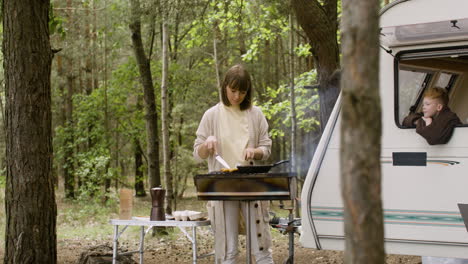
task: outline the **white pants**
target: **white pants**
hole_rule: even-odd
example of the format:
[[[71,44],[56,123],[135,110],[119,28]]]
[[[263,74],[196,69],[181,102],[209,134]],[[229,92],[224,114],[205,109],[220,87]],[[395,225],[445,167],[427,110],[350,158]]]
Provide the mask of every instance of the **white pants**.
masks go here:
[[[226,224],[226,244],[227,248],[226,255],[226,260],[221,263],[224,264],[234,264],[236,257],[238,254],[238,236],[239,232],[238,228],[239,218],[239,212],[241,207],[244,218],[244,220],[247,216],[247,202],[231,201],[224,201],[224,205]],[[257,233],[257,228],[255,222],[255,215],[254,210],[251,205],[250,212],[250,231],[251,251],[255,258],[257,264],[272,264],[273,262],[272,254],[270,249],[265,249],[260,252],[259,247]]]

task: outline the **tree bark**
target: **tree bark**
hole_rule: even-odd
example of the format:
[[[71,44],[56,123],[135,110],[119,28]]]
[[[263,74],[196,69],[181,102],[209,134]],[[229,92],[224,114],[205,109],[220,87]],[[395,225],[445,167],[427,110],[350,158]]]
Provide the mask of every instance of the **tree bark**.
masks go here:
[[[145,53],[141,33],[141,21],[140,17],[141,13],[139,0],[130,0],[131,12],[131,21],[129,26],[132,34],[131,36],[134,50],[140,74],[140,77],[144,91],[145,113],[147,138],[148,166],[148,175],[150,179],[150,188],[161,186],[161,182],[159,162],[159,145],[157,119],[154,88],[150,66],[150,62]]]
[[[74,64],[73,55],[65,57],[67,63],[66,66],[66,73],[64,74],[66,79],[64,94],[64,108],[65,122],[64,129],[65,127],[64,148],[63,155],[64,165],[63,169],[65,197],[73,199],[75,196],[74,161],[74,142],[73,115],[73,101],[72,99],[75,88],[75,81],[74,70],[73,68]],[[69,21],[73,21],[72,18],[72,12],[67,10],[66,16]],[[72,0],[67,0],[67,7],[72,8]],[[71,23],[69,26],[72,27]]]
[[[213,57],[215,69],[216,78],[217,84],[217,88],[219,92],[219,97],[221,101],[221,76],[219,67],[218,48],[218,43],[220,34],[218,26],[218,21],[217,18],[214,22],[213,31]]]
[[[107,38],[107,33],[105,30],[103,33],[103,44],[104,54],[103,63],[103,79],[104,101],[103,109],[104,111],[104,145],[108,150],[111,158],[106,163],[105,170],[105,174],[107,174],[109,170],[111,164],[111,160],[113,156],[112,153],[112,148],[110,145],[110,139],[111,135],[110,130],[109,105],[108,100],[108,73],[107,75],[108,69],[108,61]],[[107,202],[109,194],[109,190],[111,186],[111,179],[107,177],[104,180],[104,192],[103,203]],[[107,12],[103,13],[104,24],[107,24]],[[104,8],[106,8],[107,4],[106,0],[104,2]]]
[[[146,196],[146,192],[144,186],[144,180],[142,168],[143,164],[143,159],[142,150],[140,146],[139,140],[135,137],[133,140],[134,155],[135,171],[135,181],[134,185],[135,191],[137,197],[144,197]]]
[[[297,171],[296,164],[296,135],[297,137],[296,130],[297,125],[296,118],[295,92],[295,83],[294,76],[295,78],[294,63],[294,33],[293,35],[294,28],[292,14],[290,14],[289,20],[290,24],[289,45],[290,58],[289,65],[290,92],[289,97],[290,95],[291,110],[290,115],[291,113],[291,167],[292,171]]]
[[[384,238],[382,205],[381,200],[381,173],[380,162],[381,140],[381,110],[379,92],[379,22],[378,18],[379,4],[378,0],[343,1],[342,32],[343,66],[342,97],[341,152],[340,164],[341,168],[342,194],[344,202],[344,211],[346,240],[345,263],[349,264],[354,263],[384,263],[385,257],[383,240]]]
[[[68,73],[66,77],[67,82],[66,82],[65,105],[65,121],[64,158],[64,180],[65,198],[74,198],[75,194],[74,187],[75,189],[74,168],[74,138],[73,105],[74,82],[73,69],[73,62],[72,58],[68,58]]]
[[[65,73],[63,65],[63,61],[64,59],[62,55],[58,54],[55,57],[57,73],[57,77],[56,81],[59,93],[61,94],[65,94],[66,81],[65,80]],[[57,177],[58,183],[59,189],[58,187],[59,192],[62,191],[65,193],[65,181],[64,183],[65,175],[66,165],[65,156],[65,152],[61,159],[56,159],[57,165]],[[65,128],[66,126],[65,103],[65,99],[63,95],[57,103],[59,109],[56,121],[57,126]]]
[[[169,65],[168,42],[168,32],[167,17],[165,14],[162,29],[163,42],[162,43],[162,71],[161,94],[162,127],[163,149],[164,177],[166,186],[165,201],[165,210],[168,214],[172,214],[172,203],[174,199],[173,194],[173,185],[171,169],[170,154],[169,120],[168,89],[168,71]]]
[[[334,86],[329,84],[331,75],[340,67],[339,62],[339,49],[337,39],[337,0],[324,0],[322,5],[319,0],[291,0],[293,9],[294,9],[299,23],[305,32],[308,38],[314,60],[314,64],[317,70],[317,75],[319,87],[320,111],[321,126],[323,130],[333,109],[335,103],[339,93],[339,87]]]
[[[6,100],[6,123],[7,139],[6,150],[7,170],[5,194],[6,224],[4,263],[57,263],[56,234],[56,217],[57,213],[52,167],[51,89],[50,81],[52,54],[50,45],[48,21],[50,1],[3,0],[3,46]]]

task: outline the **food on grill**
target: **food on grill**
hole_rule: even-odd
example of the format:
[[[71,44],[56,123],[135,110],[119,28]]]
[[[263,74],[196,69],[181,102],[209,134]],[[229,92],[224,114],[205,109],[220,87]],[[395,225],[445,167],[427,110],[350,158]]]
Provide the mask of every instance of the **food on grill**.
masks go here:
[[[221,172],[233,172],[239,170],[236,168],[221,168]]]

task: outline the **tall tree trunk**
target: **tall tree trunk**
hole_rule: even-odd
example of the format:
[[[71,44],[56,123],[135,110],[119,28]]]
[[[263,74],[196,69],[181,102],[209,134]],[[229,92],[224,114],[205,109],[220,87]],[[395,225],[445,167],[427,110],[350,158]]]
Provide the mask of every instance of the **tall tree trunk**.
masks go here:
[[[50,1],[3,0],[3,46],[6,100],[6,121],[7,141],[6,150],[7,170],[5,194],[6,223],[5,240],[5,252],[4,263],[57,263],[56,230],[56,218],[57,210],[55,200],[54,180],[52,174],[52,155],[51,100],[51,85],[50,81],[52,54],[50,45],[48,21]]]
[[[294,79],[295,75],[294,66],[294,29],[292,16],[290,13],[289,23],[290,21],[290,32],[289,41],[290,41],[289,45],[290,51],[289,49],[290,54],[289,67],[290,91],[291,115],[291,168],[293,171],[297,171],[296,165],[296,153],[297,155],[296,148],[296,119],[295,96],[295,83]]]
[[[218,21],[216,20],[214,21],[213,38],[213,57],[215,69],[216,79],[217,83],[217,87],[219,91],[219,96],[221,100],[221,78],[219,66],[220,65],[218,55],[218,43],[220,34],[218,26]]]
[[[100,52],[96,49],[98,49],[98,45],[97,36],[98,36],[97,29],[97,13],[100,11],[97,11],[96,4],[97,0],[93,0],[93,17],[92,38],[92,54],[91,58],[92,64],[92,73],[93,85],[92,83],[93,90],[98,88],[99,84],[99,73],[97,55]]]
[[[55,56],[55,60],[57,63],[57,81],[58,90],[60,94],[65,95],[66,80],[63,62],[64,58],[62,55],[58,54]],[[62,191],[65,193],[65,179],[66,167],[65,152],[61,159],[56,162],[58,162],[57,171],[59,186],[59,192]],[[65,97],[63,95],[57,104],[59,109],[57,119],[57,126],[64,128],[66,127],[65,101]]]
[[[134,159],[135,169],[134,173],[135,177],[135,183],[134,185],[136,196],[141,197],[145,197],[146,195],[145,185],[145,181],[143,169],[143,159],[144,155],[138,135],[133,135],[133,142]],[[136,107],[135,107],[137,112],[142,112],[143,108],[141,104],[141,97],[137,95],[136,100]]]
[[[237,31],[238,31],[239,51],[240,54],[238,55],[240,56],[244,55],[247,51],[247,49],[245,41],[245,34],[243,28],[242,29],[243,24],[242,17],[243,19],[242,11],[243,13],[244,4],[244,0],[240,0],[240,3],[238,19],[236,25]]]
[[[105,30],[103,33],[103,47],[104,51],[103,62],[103,79],[104,101],[104,135],[105,136],[104,143],[106,148],[108,149],[108,153],[110,154],[110,158],[107,162],[105,168],[105,174],[108,173],[113,155],[112,148],[110,142],[111,133],[110,132],[109,107],[108,100],[108,78],[107,73],[108,69],[107,38],[107,33]],[[109,190],[111,186],[111,180],[109,177],[105,177],[104,182],[104,192],[103,203],[107,202],[109,194]],[[104,12],[104,24],[107,25],[107,12]],[[107,7],[107,2],[108,1],[104,0],[104,9],[108,8]]]
[[[150,179],[150,188],[161,186],[160,170],[159,165],[159,145],[157,119],[154,88],[150,66],[150,62],[145,53],[141,33],[141,21],[140,17],[141,13],[139,0],[130,0],[131,12],[131,19],[129,27],[130,27],[133,47],[139,70],[142,84],[144,91],[144,95],[146,118],[147,145],[148,159],[148,175]]]
[[[90,8],[86,8],[85,13],[85,19],[86,19],[84,27],[85,49],[90,56],[86,56],[84,69],[85,75],[85,85],[84,89],[86,96],[90,96],[93,90],[93,66],[94,66],[93,62],[94,58],[93,41],[92,21],[91,17]],[[87,152],[94,144],[92,137],[88,136],[85,148]],[[93,123],[89,122],[87,125],[87,129],[88,135],[91,135],[93,128]]]
[[[63,169],[64,175],[64,182],[65,198],[74,198],[75,196],[74,160],[74,156],[73,115],[73,104],[72,97],[75,89],[74,86],[75,79],[73,66],[74,66],[73,56],[71,54],[66,57],[66,69],[65,78],[66,78],[64,98],[65,122],[64,155],[63,153],[64,165]],[[72,18],[72,11],[68,10],[66,16],[69,21],[73,21]],[[67,8],[72,8],[72,0],[67,0]],[[69,26],[72,27],[71,23]]]
[[[66,77],[67,81],[66,85],[65,102],[65,117],[66,121],[65,126],[65,137],[64,144],[65,142],[64,153],[64,180],[65,198],[75,198],[75,194],[74,161],[74,146],[73,103],[72,99],[74,91],[74,85],[73,66],[73,61],[70,57],[68,60],[68,73]]]
[[[142,150],[140,146],[139,140],[135,137],[133,140],[134,155],[135,169],[135,181],[134,185],[135,191],[137,197],[144,197],[146,196],[146,192],[144,186],[144,180],[142,168],[143,164],[143,154]]]
[[[92,52],[92,45],[91,40],[93,33],[91,30],[91,19],[90,8],[86,6],[84,20],[84,38],[85,40],[84,45],[85,45],[84,49],[85,49],[87,54],[91,54],[91,56],[85,56],[84,60],[85,60],[84,70],[85,76],[85,86],[84,88],[86,95],[90,95],[93,90],[93,84],[92,57],[93,59]]]
[[[161,94],[162,135],[163,147],[164,178],[166,186],[165,203],[165,210],[168,214],[172,214],[172,204],[174,199],[173,190],[173,182],[171,170],[170,153],[170,149],[169,122],[168,87],[168,71],[169,65],[168,42],[168,34],[167,15],[164,15],[162,29],[162,34],[163,38],[162,45],[162,71]]]
[[[289,16],[290,29],[289,44],[290,61],[289,65],[290,91],[291,115],[291,152],[290,156],[291,162],[291,167],[292,171],[297,172],[298,167],[297,164],[297,154],[298,154],[296,145],[297,131],[296,107],[295,98],[295,73],[294,56],[295,58],[294,49],[294,26],[293,17],[291,13]],[[299,207],[295,205],[294,200],[291,200],[291,204],[295,211],[295,215],[299,217]],[[294,189],[297,190],[297,182],[295,179],[292,183],[296,185]],[[291,238],[294,238],[293,234]]]
[[[332,111],[339,93],[339,87],[329,85],[331,75],[339,68],[339,52],[337,38],[337,0],[326,0],[322,1],[314,0],[291,0],[293,9],[294,9],[299,23],[305,32],[308,38],[314,60],[314,64],[317,70],[319,87],[320,109],[320,115],[322,130],[325,126]]]
[[[275,47],[274,56],[274,66],[273,87],[277,88],[278,89],[280,85],[280,57],[281,55],[279,53],[280,49],[279,44],[279,38],[275,38],[277,39],[274,39],[274,49]]]
[[[225,38],[222,31],[220,27],[221,22],[219,18],[215,18],[213,21],[213,49],[214,63],[216,74],[217,85],[220,101],[221,99],[221,91],[222,73],[223,65],[225,67],[227,66],[222,64],[225,62],[225,59],[221,52],[226,51],[225,46],[226,48]],[[220,4],[216,4],[214,7],[214,12],[219,15],[222,11],[220,9]],[[229,4],[227,0],[223,0],[225,16],[228,11],[227,8]]]
[[[383,237],[384,232],[381,196],[381,170],[380,166],[381,136],[381,110],[379,94],[379,23],[378,18],[379,0],[356,0],[354,1],[343,1],[342,31],[343,71],[342,92],[343,96],[341,134],[341,170],[342,192],[344,203],[344,211],[346,242],[345,263],[349,264],[360,263],[384,263],[385,259]]]

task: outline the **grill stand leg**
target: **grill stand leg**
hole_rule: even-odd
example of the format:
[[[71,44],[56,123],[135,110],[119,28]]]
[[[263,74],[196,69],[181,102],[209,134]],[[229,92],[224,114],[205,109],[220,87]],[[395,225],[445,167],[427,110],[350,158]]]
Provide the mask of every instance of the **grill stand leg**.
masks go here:
[[[245,223],[246,221],[246,262],[247,264],[251,264],[251,232],[250,213],[251,215],[250,208],[250,201],[247,201],[247,213]]]

